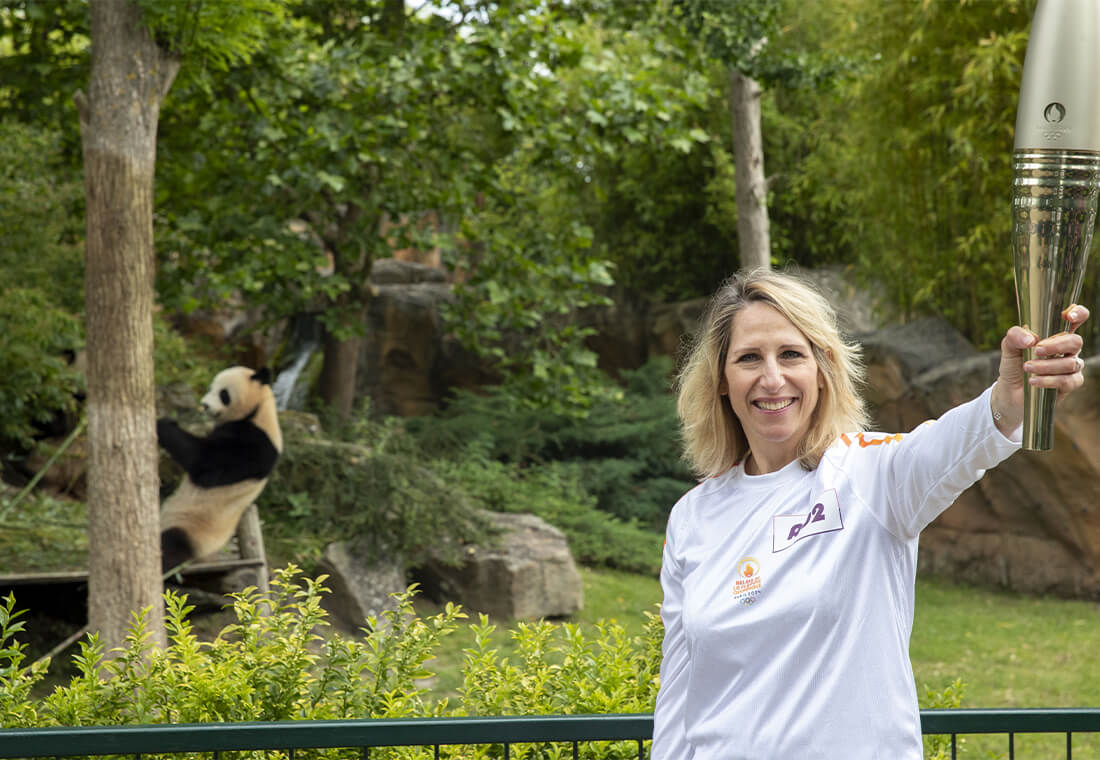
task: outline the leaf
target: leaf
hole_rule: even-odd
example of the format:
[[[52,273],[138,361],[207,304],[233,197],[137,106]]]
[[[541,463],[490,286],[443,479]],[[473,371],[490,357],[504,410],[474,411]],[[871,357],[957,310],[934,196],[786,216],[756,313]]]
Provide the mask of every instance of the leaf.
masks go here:
[[[317,178],[326,186],[336,192],[342,191],[346,185],[344,178],[319,169],[316,173]]]
[[[692,148],[692,143],[688,138],[681,136],[676,136],[669,141],[671,146],[679,152],[686,154],[691,152]]]
[[[596,110],[590,108],[585,111],[586,119],[590,122],[598,125],[599,126],[607,126],[609,122],[605,116]]]

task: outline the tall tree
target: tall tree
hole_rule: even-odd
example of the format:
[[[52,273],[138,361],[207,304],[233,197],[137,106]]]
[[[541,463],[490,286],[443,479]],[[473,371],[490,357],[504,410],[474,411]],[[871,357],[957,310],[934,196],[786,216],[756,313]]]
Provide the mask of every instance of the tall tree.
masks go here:
[[[122,644],[132,614],[148,608],[147,627],[155,644],[165,641],[160,579],[158,450],[154,422],[153,314],[156,260],[153,234],[154,180],[161,104],[175,80],[184,53],[195,62],[199,75],[209,67],[222,69],[250,55],[264,40],[264,20],[280,15],[280,0],[244,0],[231,4],[160,3],[155,0],[91,0],[91,70],[87,95],[79,90],[74,97],[81,118],[86,204],[85,295],[87,366],[89,561],[89,626],[108,647]]]
[[[736,69],[730,70],[730,112],[733,136],[736,194],[738,213],[737,232],[742,265],[748,268],[770,267],[771,249],[767,194],[768,189],[764,165],[763,142],[761,128],[761,87],[758,81]]]
[[[804,160],[791,167],[797,183],[813,190],[805,209],[827,209],[835,238],[849,248],[858,267],[902,319],[935,312],[947,318],[977,346],[997,347],[1005,325],[1017,319],[1010,248],[1013,135],[1021,71],[1035,0],[1005,0],[995,3],[882,3],[875,0],[838,0],[839,9],[828,12],[806,3],[796,12],[818,28],[833,24],[828,42],[859,64],[834,98],[820,100],[821,120],[807,132],[815,142]]]
[[[155,642],[165,642],[159,568],[158,460],[154,421],[153,320],[155,254],[153,242],[153,186],[160,103],[178,72],[179,60],[162,52],[143,23],[140,9],[134,0],[91,0],[92,63],[87,95],[78,92],[87,198],[85,284],[87,371],[89,558],[89,626],[108,647],[122,645],[131,613],[149,607],[148,627]]]
[[[496,358],[503,373],[531,380],[534,394],[568,403],[584,395],[578,378],[595,364],[578,331],[570,332],[559,314],[600,299],[599,287],[611,280],[575,208],[576,188],[589,182],[593,156],[647,138],[685,153],[694,140],[682,100],[697,100],[705,78],[693,75],[669,82],[655,71],[654,41],[637,34],[606,34],[598,25],[568,16],[577,6],[556,7],[540,0],[476,3],[445,0],[413,14],[399,0],[316,1],[291,5],[293,17],[253,63],[216,80],[214,102],[177,84],[162,149],[164,226],[157,230],[178,254],[161,268],[162,293],[177,307],[217,303],[236,292],[277,319],[303,311],[321,312],[325,330],[323,399],[338,409],[350,409],[358,360],[355,345],[371,295],[371,262],[402,248],[443,246],[465,258],[467,278],[455,331]],[[523,349],[504,342],[503,335],[524,337]],[[429,218],[443,221],[437,226],[418,224]]]
[[[766,50],[769,37],[778,32],[779,0],[759,0],[736,2],[728,0],[679,0],[688,27],[696,34],[707,50],[728,71],[730,116],[732,125],[738,217],[737,228],[742,267],[770,267],[771,247],[767,203],[768,185],[765,173],[761,121],[761,78],[767,74]]]

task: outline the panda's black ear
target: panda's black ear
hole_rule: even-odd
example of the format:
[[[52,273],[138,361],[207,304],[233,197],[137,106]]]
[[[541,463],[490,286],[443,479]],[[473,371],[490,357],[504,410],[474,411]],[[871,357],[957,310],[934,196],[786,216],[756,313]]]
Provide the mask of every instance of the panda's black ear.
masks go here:
[[[262,384],[268,385],[271,381],[271,373],[268,367],[264,367],[252,374],[252,379]]]

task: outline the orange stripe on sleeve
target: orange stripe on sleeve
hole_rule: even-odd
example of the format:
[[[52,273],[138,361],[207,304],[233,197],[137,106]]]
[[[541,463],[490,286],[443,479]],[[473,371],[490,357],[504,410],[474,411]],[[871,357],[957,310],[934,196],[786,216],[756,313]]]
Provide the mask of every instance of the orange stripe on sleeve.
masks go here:
[[[904,435],[900,433],[895,434],[879,438],[871,439],[866,439],[862,432],[857,437],[860,447],[865,448],[869,446],[876,446],[889,443],[899,442],[903,439]]]

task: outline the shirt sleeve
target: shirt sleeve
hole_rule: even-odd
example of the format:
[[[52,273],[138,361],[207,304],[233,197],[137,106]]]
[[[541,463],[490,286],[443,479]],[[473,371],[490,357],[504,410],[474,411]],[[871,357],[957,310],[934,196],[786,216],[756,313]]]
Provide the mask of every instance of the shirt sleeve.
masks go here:
[[[690,671],[690,655],[682,621],[683,600],[682,567],[675,554],[674,547],[673,525],[671,519],[666,534],[661,573],[661,582],[664,595],[661,610],[664,632],[660,681],[654,716],[654,730],[651,754],[652,760],[690,760],[695,753],[686,738],[685,721],[685,706],[687,701]]]
[[[894,445],[884,445],[868,455],[877,460],[872,465],[874,486],[864,496],[892,533],[905,541],[914,538],[955,500],[965,490],[984,475],[986,470],[995,466],[1021,447],[1018,432],[1011,438],[1005,436],[996,428],[991,414],[990,399],[992,391],[991,387],[977,398],[951,409],[938,419],[924,423]]]

